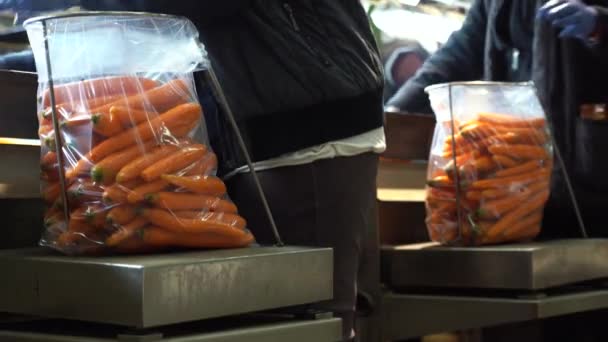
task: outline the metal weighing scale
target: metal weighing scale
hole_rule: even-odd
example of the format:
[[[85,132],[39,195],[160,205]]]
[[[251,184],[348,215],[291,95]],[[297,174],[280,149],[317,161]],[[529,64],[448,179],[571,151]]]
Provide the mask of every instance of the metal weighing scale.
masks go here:
[[[341,337],[341,322],[330,315],[299,310],[253,315],[246,314],[313,303],[332,298],[332,249],[289,247],[254,247],[243,249],[179,253],[144,256],[89,258],[64,257],[39,248],[0,251],[0,272],[4,275],[0,287],[0,311],[34,317],[49,317],[66,321],[50,321],[42,320],[25,323],[0,325],[0,341],[97,341],[116,340],[123,341],[286,341],[288,335],[292,341],[310,341],[310,336],[316,336],[315,341],[338,341]],[[69,333],[78,335],[77,339],[69,339]],[[179,329],[179,323],[198,322],[188,324]],[[97,324],[73,322],[84,321]],[[218,331],[218,326],[227,329]],[[66,329],[56,328],[65,325]]]
[[[188,252],[142,256],[99,257],[91,258],[62,256],[41,248],[21,248],[34,245],[30,239],[0,247],[0,272],[3,276],[0,282],[0,341],[83,341],[135,341],[226,342],[239,341],[260,342],[299,341],[334,342],[342,339],[341,321],[330,313],[308,310],[307,305],[333,298],[333,253],[331,249],[283,246],[256,175],[252,173],[269,218],[269,227],[275,234],[276,246],[225,250]],[[7,72],[0,72],[0,84],[11,89],[26,84],[20,97],[23,110],[17,123],[32,123],[35,110],[29,110],[36,97],[36,79],[34,74]],[[245,156],[249,159],[232,114],[213,71],[209,69],[203,72],[205,84],[213,91],[219,106],[234,130]],[[28,236],[39,236],[41,218],[38,225],[21,226],[17,221],[7,223],[4,228]],[[4,108],[14,108],[15,97],[6,100],[3,96],[0,100],[0,118],[5,119]],[[41,200],[33,199],[31,211],[41,217]],[[28,182],[37,186],[39,182],[36,167]],[[21,163],[17,157],[18,168],[32,170],[31,161]],[[54,94],[51,90],[51,107],[55,108]],[[41,19],[45,31],[47,17]],[[49,67],[48,80],[54,80]],[[47,66],[50,57],[46,46]],[[31,150],[40,151],[35,143]],[[100,15],[93,13],[67,15]],[[5,101],[12,106],[2,106]],[[35,130],[31,138],[36,139]]]
[[[608,308],[608,286],[602,279],[608,278],[608,239],[574,239],[548,242],[488,247],[468,248],[440,247],[434,244],[424,244],[384,247],[382,253],[382,263],[383,279],[390,291],[385,294],[383,305],[383,332],[386,340],[395,340],[411,338],[433,333],[489,327],[541,319]]]

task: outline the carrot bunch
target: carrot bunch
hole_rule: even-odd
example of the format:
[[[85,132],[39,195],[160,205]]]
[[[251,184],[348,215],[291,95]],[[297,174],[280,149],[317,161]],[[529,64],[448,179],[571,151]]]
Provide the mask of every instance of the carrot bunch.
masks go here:
[[[217,157],[205,145],[198,143],[190,137],[196,128],[201,124],[202,110],[186,82],[180,78],[161,83],[146,78],[124,76],[95,79],[55,86],[56,111],[62,145],[58,155],[57,149],[58,144],[52,120],[48,89],[42,92],[39,135],[42,142],[41,177],[44,182],[43,197],[47,205],[45,220],[46,232],[42,242],[67,253],[74,254],[149,252],[175,247],[204,248],[229,248],[249,245],[253,239],[235,205],[228,199],[223,181],[213,175],[217,167]],[[60,187],[59,171],[65,175],[65,190]],[[69,213],[69,221],[63,215],[66,208]],[[64,169],[60,171],[59,158],[63,161]]]
[[[434,157],[428,181],[426,202],[427,212],[426,224],[432,240],[447,244],[476,245],[493,244],[533,239],[539,234],[544,206],[549,196],[549,185],[553,162],[551,146],[545,118],[518,118],[504,114],[480,113],[472,120],[456,124],[454,134],[450,132],[444,142],[442,152]]]

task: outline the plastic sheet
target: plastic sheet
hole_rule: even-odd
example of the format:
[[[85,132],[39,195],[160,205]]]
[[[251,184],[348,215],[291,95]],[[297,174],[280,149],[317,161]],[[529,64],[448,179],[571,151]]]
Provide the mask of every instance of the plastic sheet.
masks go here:
[[[544,113],[531,84],[485,83],[457,83],[436,86],[427,88],[437,121],[429,162],[426,205],[427,211],[426,223],[431,239],[444,244],[463,245],[480,245],[529,240],[540,234],[544,206],[549,196],[551,171],[553,167],[553,149]]]
[[[39,74],[38,108],[39,132],[42,145],[41,163],[42,193],[47,206],[45,221],[46,230],[40,243],[68,254],[127,253],[145,252],[177,248],[226,248],[247,246],[254,240],[236,207],[227,196],[227,190],[222,180],[216,177],[217,158],[209,146],[203,118],[203,109],[197,99],[192,73],[208,65],[204,49],[198,41],[198,32],[188,20],[170,16],[126,13],[90,14],[69,15],[26,22],[26,27],[33,49]]]

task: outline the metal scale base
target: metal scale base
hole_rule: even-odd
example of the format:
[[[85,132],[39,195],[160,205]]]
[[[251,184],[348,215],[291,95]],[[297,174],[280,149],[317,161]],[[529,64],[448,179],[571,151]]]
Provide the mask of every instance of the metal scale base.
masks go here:
[[[608,308],[608,286],[602,279],[608,278],[608,239],[574,239],[538,243],[470,248],[439,247],[433,244],[425,244],[384,247],[382,253],[383,281],[391,291],[385,294],[383,306],[383,331],[387,340],[406,339],[432,333],[493,326],[541,319]],[[574,285],[588,282],[585,286]]]
[[[0,312],[108,324],[136,328],[148,328],[287,307],[318,302],[333,298],[333,255],[331,249],[291,247],[253,247],[241,249],[179,253],[143,256],[80,258],[59,256],[44,249],[33,249],[0,251]]]
[[[267,316],[243,316],[219,320],[214,320],[178,325],[138,332],[128,332],[114,326],[109,326],[61,321],[43,321],[14,325],[4,329],[0,325],[0,342],[104,342],[108,341],[141,342],[239,342],[243,341],[252,342],[307,342],[311,341],[320,342],[335,342],[340,341],[342,332],[340,319],[328,317],[308,320]]]

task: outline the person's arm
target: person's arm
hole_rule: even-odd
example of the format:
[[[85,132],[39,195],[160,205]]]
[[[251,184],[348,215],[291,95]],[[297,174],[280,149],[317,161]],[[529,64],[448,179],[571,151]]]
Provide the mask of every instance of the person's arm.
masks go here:
[[[598,6],[593,6],[598,14],[596,26],[595,30],[591,38],[597,43],[597,49],[602,51],[604,53],[608,53],[608,7]]]
[[[85,9],[90,10],[113,11],[130,11],[160,13],[178,15],[187,17],[194,21],[201,26],[213,23],[236,14],[246,9],[251,6],[251,0],[228,0],[216,1],[202,0],[198,1],[162,0],[81,0],[81,6]]]
[[[0,70],[13,70],[35,72],[36,68],[32,51],[30,50],[24,50],[26,51],[11,53],[0,56]]]
[[[455,81],[462,81],[475,80],[481,78],[483,74],[483,62],[487,16],[484,0],[476,0],[470,10],[461,29],[450,36],[446,44],[427,60],[415,76],[403,85],[392,98],[387,101],[386,107],[406,112],[432,114],[427,95],[423,92],[425,87],[434,84]]]

